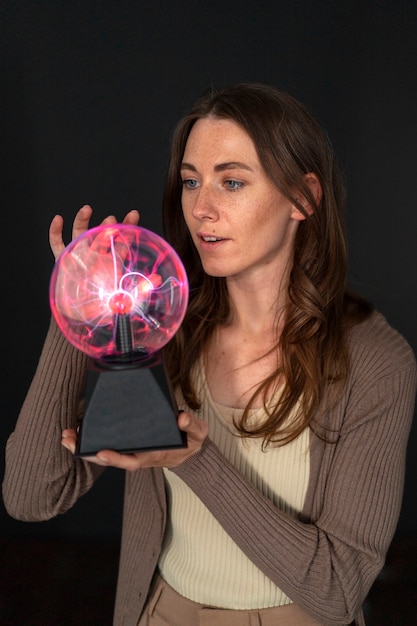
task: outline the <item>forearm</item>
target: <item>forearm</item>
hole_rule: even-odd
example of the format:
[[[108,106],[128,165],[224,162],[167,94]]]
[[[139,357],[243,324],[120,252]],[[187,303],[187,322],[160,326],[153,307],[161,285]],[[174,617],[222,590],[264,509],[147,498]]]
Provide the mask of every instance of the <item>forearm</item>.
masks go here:
[[[325,455],[318,463],[329,468],[320,476],[327,486],[324,493],[317,487],[315,512],[307,523],[286,515],[264,496],[227,461],[212,442],[207,440],[201,451],[174,470],[200,498],[236,543],[257,566],[295,602],[311,613],[324,624],[346,624],[353,620],[383,562],[398,519],[403,483],[405,452],[412,412],[414,381],[411,372],[409,378],[409,391],[389,405],[384,398],[366,407],[366,416],[360,417],[357,406],[346,419],[351,425],[335,444],[327,444]],[[400,380],[403,388],[407,386],[407,375],[404,371],[393,378],[390,385],[382,380],[381,385],[389,398]]]
[[[324,567],[331,570],[331,560],[325,535],[316,524],[305,524],[283,513],[270,500],[264,496],[233,467],[221,454],[218,449],[210,440],[206,440],[202,450],[173,471],[182,478],[204,503],[243,552],[278,586],[294,601],[311,611],[311,607],[308,598],[321,583]]]
[[[86,356],[69,344],[52,319],[35,374],[21,409],[14,431],[7,442],[5,475],[3,485],[3,494],[5,505],[11,516],[28,521],[38,521],[50,518],[67,510],[91,485],[101,469],[72,456],[60,443],[62,430],[66,428],[76,428],[80,410],[80,402],[83,391],[88,360]]]

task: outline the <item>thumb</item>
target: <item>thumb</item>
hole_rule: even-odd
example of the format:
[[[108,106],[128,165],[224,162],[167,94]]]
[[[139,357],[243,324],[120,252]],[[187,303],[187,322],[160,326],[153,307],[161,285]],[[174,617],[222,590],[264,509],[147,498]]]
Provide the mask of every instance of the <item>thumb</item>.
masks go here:
[[[188,437],[195,441],[202,442],[206,437],[208,433],[208,426],[206,422],[198,418],[191,413],[183,411],[180,411],[178,418],[178,427],[183,431],[187,433]]]

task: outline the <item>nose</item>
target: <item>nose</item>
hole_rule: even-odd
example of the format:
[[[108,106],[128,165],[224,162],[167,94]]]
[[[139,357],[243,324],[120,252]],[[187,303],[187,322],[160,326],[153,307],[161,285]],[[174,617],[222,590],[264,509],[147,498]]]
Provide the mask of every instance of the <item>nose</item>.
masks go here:
[[[213,192],[210,190],[208,186],[201,186],[197,195],[193,197],[194,202],[192,208],[193,217],[200,220],[205,220],[216,221],[218,217],[218,212]]]

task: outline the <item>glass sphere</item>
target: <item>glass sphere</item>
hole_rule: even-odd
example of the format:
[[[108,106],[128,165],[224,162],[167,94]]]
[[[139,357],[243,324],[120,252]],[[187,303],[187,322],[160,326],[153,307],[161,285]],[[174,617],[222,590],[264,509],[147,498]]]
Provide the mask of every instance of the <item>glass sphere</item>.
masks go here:
[[[61,331],[73,345],[98,361],[112,363],[133,363],[147,358],[158,351],[174,336],[184,317],[188,301],[188,280],[182,263],[175,251],[162,237],[142,227],[122,224],[98,226],[85,232],[71,242],[58,258],[51,276],[49,296],[52,313]]]

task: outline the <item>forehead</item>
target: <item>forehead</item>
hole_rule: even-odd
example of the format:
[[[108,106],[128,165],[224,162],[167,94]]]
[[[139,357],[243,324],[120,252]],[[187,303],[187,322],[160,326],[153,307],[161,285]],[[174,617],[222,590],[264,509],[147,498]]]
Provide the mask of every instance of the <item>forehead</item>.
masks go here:
[[[191,130],[187,140],[184,152],[184,160],[188,160],[189,156],[210,155],[217,155],[224,157],[239,156],[240,160],[243,156],[257,160],[257,152],[253,141],[245,129],[231,119],[227,119],[211,117],[207,117],[198,120],[194,125]]]

